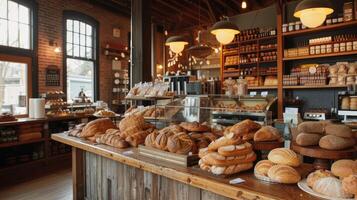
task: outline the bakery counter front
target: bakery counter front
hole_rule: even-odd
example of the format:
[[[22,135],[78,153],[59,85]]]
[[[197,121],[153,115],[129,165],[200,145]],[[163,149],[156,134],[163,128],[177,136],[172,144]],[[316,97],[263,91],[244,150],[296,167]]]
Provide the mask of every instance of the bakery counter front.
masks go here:
[[[137,148],[118,149],[110,146],[91,142],[91,141],[69,136],[63,133],[52,135],[52,139],[65,144],[72,146],[72,166],[74,199],[171,199],[202,199],[206,200],[213,199],[302,199],[307,200],[316,198],[300,190],[296,184],[281,184],[262,181],[255,178],[253,170],[244,172],[231,176],[218,176],[201,170],[198,166],[186,167],[171,163],[150,158],[139,153]],[[312,166],[303,164],[302,167],[308,169]]]

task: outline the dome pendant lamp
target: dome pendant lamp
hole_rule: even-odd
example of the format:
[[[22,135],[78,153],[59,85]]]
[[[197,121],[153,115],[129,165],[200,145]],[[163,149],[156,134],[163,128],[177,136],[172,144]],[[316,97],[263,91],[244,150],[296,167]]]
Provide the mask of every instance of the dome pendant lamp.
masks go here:
[[[238,25],[236,25],[228,20],[228,18],[225,19],[220,21],[214,24],[210,32],[215,36],[219,43],[223,44],[224,45],[228,44],[232,42],[236,34],[239,34],[240,32],[237,26]]]
[[[299,3],[295,9],[294,16],[295,17],[300,19],[303,25],[310,28],[314,28],[319,26],[323,24],[326,19],[326,16],[334,12],[334,11],[331,4],[328,0],[303,0],[303,1]]]
[[[166,41],[165,45],[169,47],[171,51],[177,54],[181,53],[184,49],[185,47],[188,43],[183,36],[170,36]]]

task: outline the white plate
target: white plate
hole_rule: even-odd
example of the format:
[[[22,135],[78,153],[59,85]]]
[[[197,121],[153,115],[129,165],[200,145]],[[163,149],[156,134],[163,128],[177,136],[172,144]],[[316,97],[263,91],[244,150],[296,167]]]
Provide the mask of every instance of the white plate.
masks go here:
[[[306,179],[304,179],[298,182],[298,187],[305,192],[313,196],[318,197],[323,199],[332,200],[355,200],[352,198],[340,198],[330,197],[316,192],[310,188],[307,184]]]

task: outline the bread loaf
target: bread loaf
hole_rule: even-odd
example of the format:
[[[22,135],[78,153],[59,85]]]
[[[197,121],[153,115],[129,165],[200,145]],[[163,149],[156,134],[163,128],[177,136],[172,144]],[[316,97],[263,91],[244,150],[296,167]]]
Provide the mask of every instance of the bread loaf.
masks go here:
[[[294,167],[298,167],[300,164],[300,160],[296,153],[293,151],[287,148],[276,148],[269,152],[268,157],[269,160],[276,164],[281,164],[288,165]]]
[[[255,132],[250,132],[252,133],[249,133],[245,135],[242,136],[242,140],[245,141],[250,141],[254,139]]]
[[[357,174],[357,160],[342,159],[342,160],[335,161],[332,165],[331,168],[332,173],[336,176],[341,178],[341,179],[348,176],[353,174]]]
[[[208,171],[209,172],[211,168],[211,166],[206,164],[203,162],[201,161],[203,160],[199,160],[199,163],[198,163],[201,169],[205,171]]]
[[[104,144],[118,148],[125,148],[129,147],[129,144],[125,141],[119,136],[111,133],[105,133],[107,134],[103,134],[96,138],[96,142],[102,144]]]
[[[355,142],[356,141],[350,138],[344,138],[333,135],[326,135],[321,138],[319,142],[319,146],[322,148],[330,150],[340,150],[349,148],[354,146]]]
[[[244,120],[236,124],[230,128],[230,132],[235,134],[239,136],[247,135],[248,134],[252,132],[255,132],[261,128],[261,125],[249,119]]]
[[[132,146],[136,147],[140,144],[144,144],[145,143],[145,139],[149,133],[146,131],[141,131],[139,132],[138,132],[125,138],[125,141],[129,143]]]
[[[202,158],[209,153],[211,152],[208,150],[208,147],[204,148],[199,149],[199,157]]]
[[[209,144],[208,149],[211,151],[215,151],[220,147],[230,145],[237,145],[241,143],[242,143],[242,139],[233,133],[229,133],[229,134],[223,136],[214,141]]]
[[[123,138],[127,138],[127,137],[143,130],[141,129],[136,126],[131,126],[133,127],[129,127],[124,130],[125,131],[120,131],[120,136]]]
[[[239,164],[244,163],[248,163],[253,162],[256,160],[256,156],[254,152],[251,152],[245,155],[238,156],[226,157],[221,155],[216,152],[211,152],[204,156],[202,159],[203,162],[209,165],[216,166],[227,166]]]
[[[145,146],[154,147],[154,148],[156,147],[155,144],[156,137],[158,136],[158,132],[156,131],[154,131],[148,135],[145,139]]]
[[[338,179],[334,177],[326,177],[324,178],[318,179],[314,184],[312,188],[314,191],[324,195],[328,196],[332,198],[348,198],[352,197],[352,195],[345,192],[344,191],[342,188],[342,182]]]
[[[155,141],[155,147],[162,150],[166,151],[167,150],[167,146],[168,138],[174,134],[171,132],[167,132],[167,133],[159,131],[159,133],[156,138]]]
[[[340,137],[348,138],[352,138],[353,136],[351,128],[347,127],[349,126],[341,125],[340,125],[333,124],[326,126],[325,130],[326,134],[330,135],[334,135]]]
[[[212,166],[210,169],[211,172],[216,175],[220,175],[224,174],[225,175],[229,175],[241,172],[249,169],[253,167],[253,163],[251,162],[249,163],[245,163],[228,166]]]
[[[265,126],[260,129],[254,134],[254,141],[260,142],[263,141],[273,141],[278,140],[281,136],[278,130],[275,128],[271,126]]]
[[[268,171],[274,164],[274,163],[268,160],[262,160],[260,161],[256,164],[254,169],[254,173],[262,176],[268,176]]]
[[[167,143],[167,148],[170,152],[180,154],[188,154],[192,149],[194,144],[190,137],[184,132],[183,132],[176,134],[169,137]]]
[[[318,145],[319,143],[319,141],[323,135],[319,134],[307,133],[300,133],[296,138],[296,143],[301,146],[305,146]]]
[[[80,134],[80,137],[91,137],[98,134],[103,134],[109,129],[116,129],[116,127],[110,119],[106,118],[100,118],[102,119],[97,119],[90,122],[85,126]]]
[[[316,181],[321,178],[328,177],[333,177],[333,175],[330,171],[324,170],[317,170],[311,173],[307,176],[307,185],[312,188]]]
[[[268,177],[275,182],[289,184],[291,184],[299,182],[301,178],[300,174],[293,168],[287,165],[283,165],[279,164],[271,167],[268,171]]]
[[[141,115],[129,115],[120,121],[119,126],[120,131],[124,131],[130,127],[135,127],[141,130],[143,129],[145,122],[145,120],[143,116]]]
[[[306,121],[308,122],[303,122],[298,125],[298,131],[301,133],[312,133],[323,134],[325,130],[325,123],[319,122],[314,122]]]
[[[180,126],[189,132],[206,132],[210,131],[210,127],[207,126],[199,123],[197,122],[183,122],[179,124],[181,125]]]
[[[230,156],[236,156],[245,155],[252,151],[252,145],[250,143],[246,142],[245,143],[238,145],[233,145],[223,146],[218,148],[218,152],[220,155],[229,157]]]
[[[342,187],[344,192],[350,194],[354,194],[356,199],[357,195],[357,174],[354,175],[349,175],[349,176],[344,178],[342,181]]]

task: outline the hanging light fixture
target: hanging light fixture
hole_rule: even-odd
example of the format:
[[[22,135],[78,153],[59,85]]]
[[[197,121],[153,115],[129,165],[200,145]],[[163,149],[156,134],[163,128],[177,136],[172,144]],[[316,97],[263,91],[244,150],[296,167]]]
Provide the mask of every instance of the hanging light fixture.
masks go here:
[[[228,18],[225,18],[225,19],[218,22],[213,25],[210,32],[215,36],[218,41],[219,42],[224,45],[227,44],[228,44],[233,41],[235,35],[240,33],[239,29],[238,29],[237,25],[236,25],[228,20]]]
[[[300,19],[303,25],[310,28],[314,28],[319,26],[323,24],[326,18],[326,16],[334,12],[334,11],[331,4],[328,0],[303,0],[303,1],[299,3],[295,9],[294,16],[295,17]]]
[[[246,9],[247,7],[247,2],[243,0],[241,6],[242,9]]]
[[[181,53],[185,47],[188,43],[183,36],[170,36],[166,41],[165,45],[169,47],[171,51],[177,54]]]

